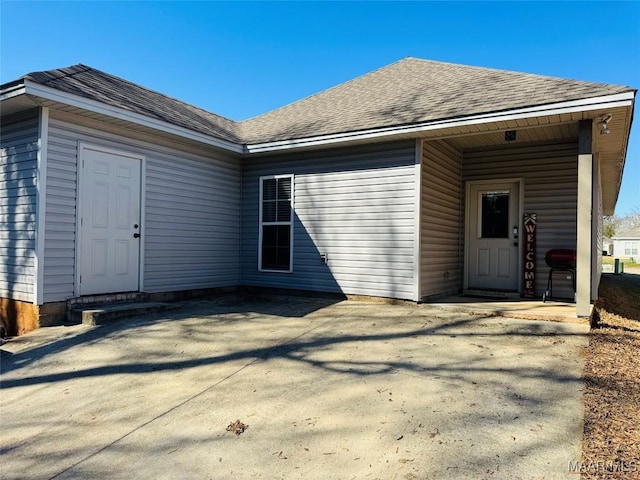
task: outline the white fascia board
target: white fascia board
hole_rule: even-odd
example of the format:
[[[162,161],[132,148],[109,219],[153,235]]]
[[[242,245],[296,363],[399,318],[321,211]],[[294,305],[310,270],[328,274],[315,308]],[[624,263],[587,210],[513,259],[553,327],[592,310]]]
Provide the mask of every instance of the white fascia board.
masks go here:
[[[246,146],[246,153],[258,153],[332,144],[336,143],[387,137],[391,138],[396,135],[417,133],[446,128],[461,127],[486,123],[517,120],[527,118],[574,113],[582,111],[598,110],[632,106],[634,99],[634,92],[625,92],[625,93],[546,105],[542,106],[537,106],[452,119],[448,119],[417,124],[372,129],[355,132],[341,133],[307,138],[250,144]]]
[[[100,102],[64,92],[26,80],[24,84],[24,93],[86,110],[165,132],[237,153],[244,153],[243,145],[220,139],[159,120],[120,108],[108,105]]]
[[[17,96],[25,94],[25,87],[22,83],[11,88],[4,90],[0,92],[0,101],[4,101]]]

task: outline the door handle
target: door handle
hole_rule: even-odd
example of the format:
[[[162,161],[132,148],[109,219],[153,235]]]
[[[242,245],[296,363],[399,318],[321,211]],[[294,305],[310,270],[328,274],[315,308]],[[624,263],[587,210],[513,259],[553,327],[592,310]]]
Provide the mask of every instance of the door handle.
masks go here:
[[[135,238],[140,238],[141,235],[138,233],[134,233],[133,236]]]

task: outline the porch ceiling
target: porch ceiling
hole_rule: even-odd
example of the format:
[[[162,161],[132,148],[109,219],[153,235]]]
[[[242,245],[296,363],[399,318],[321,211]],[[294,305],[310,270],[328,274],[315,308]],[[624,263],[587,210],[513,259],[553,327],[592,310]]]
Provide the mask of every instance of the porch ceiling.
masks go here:
[[[461,152],[511,146],[520,144],[561,142],[578,139],[578,124],[580,120],[593,119],[593,151],[600,160],[604,215],[613,214],[621,183],[632,114],[632,107],[618,107],[605,110],[601,109],[557,115],[542,116],[506,121],[485,123],[425,132],[423,136],[424,140],[442,139]],[[598,124],[602,118],[609,114],[612,115],[608,125],[610,133],[602,135]],[[505,131],[516,130],[516,140],[505,141]]]
[[[538,125],[534,127],[526,125],[517,126],[490,132],[450,138],[447,142],[460,151],[472,150],[532,143],[537,142],[552,142],[566,140],[577,139],[578,135],[578,122],[564,123],[552,125]],[[505,131],[516,130],[516,139],[511,141],[505,141]]]

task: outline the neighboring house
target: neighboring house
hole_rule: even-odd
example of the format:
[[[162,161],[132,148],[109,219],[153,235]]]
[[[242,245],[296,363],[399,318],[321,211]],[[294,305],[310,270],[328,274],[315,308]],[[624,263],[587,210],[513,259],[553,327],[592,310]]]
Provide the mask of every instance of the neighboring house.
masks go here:
[[[129,292],[157,293],[240,286],[272,287],[387,297],[417,301],[450,293],[544,293],[548,269],[543,257],[552,248],[577,249],[577,316],[588,316],[601,273],[602,216],[614,213],[627,148],[636,90],[630,87],[578,81],[408,58],[250,120],[235,122],[83,65],[30,74],[0,87],[2,114],[0,288],[5,319],[40,315],[39,324],[47,324],[64,314],[67,302],[89,295]],[[523,235],[523,215],[537,214],[537,241]]]
[[[613,255],[613,245],[614,247],[613,239],[604,236],[603,241],[602,249],[603,251],[603,255],[605,255],[609,256]]]
[[[620,258],[633,258],[636,260],[640,259],[640,228],[633,229],[629,229],[621,232],[613,237],[613,256]]]

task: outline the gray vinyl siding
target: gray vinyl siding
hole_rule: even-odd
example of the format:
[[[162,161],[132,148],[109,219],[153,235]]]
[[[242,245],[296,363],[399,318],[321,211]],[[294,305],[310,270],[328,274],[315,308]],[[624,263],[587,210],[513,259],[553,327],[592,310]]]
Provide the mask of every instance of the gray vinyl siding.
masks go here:
[[[284,288],[409,299],[414,299],[414,250],[416,239],[416,205],[415,141],[390,144],[385,144],[245,159],[243,169],[241,272],[243,285]],[[294,212],[293,273],[258,272],[259,200],[259,176],[294,174]],[[328,264],[321,263],[320,254],[328,255]]]
[[[536,294],[540,296],[545,292],[549,269],[545,261],[545,255],[548,250],[556,248],[576,249],[577,219],[577,143],[565,143],[485,150],[463,152],[463,181],[517,178],[523,178],[524,198],[523,213],[537,213],[536,280]],[[561,273],[554,277],[554,296],[572,296],[571,285]]]
[[[36,278],[35,264],[36,230],[37,155],[38,151],[39,119],[38,110],[31,110],[18,116],[3,117],[1,122],[0,147],[0,297],[29,302],[34,302],[34,289]]]
[[[422,298],[459,291],[461,282],[462,270],[461,254],[463,241],[461,221],[462,178],[461,165],[461,153],[442,140],[423,143],[421,174],[421,218],[420,222],[421,234],[421,253],[420,257],[421,293]]]
[[[75,278],[75,249],[77,162],[78,140],[71,129],[50,117],[47,148],[47,186],[45,210],[45,229],[43,303],[65,300],[74,296]]]
[[[240,162],[218,154],[216,159],[154,152],[147,157],[146,181],[146,222],[144,291],[155,292],[229,286],[236,286],[239,282],[240,204]]]
[[[78,141],[145,156],[146,162],[144,177],[144,220],[141,230],[144,247],[143,270],[143,292],[157,292],[232,286],[239,284],[240,200],[240,165],[238,159],[211,149],[203,150],[163,141],[162,145],[152,143],[153,139],[139,135],[135,138],[127,136],[126,132],[102,131],[99,124],[81,125],[52,113],[49,125],[49,161],[47,171],[46,243],[44,265],[45,284],[44,289],[45,302],[63,300],[75,296],[75,244]]]

